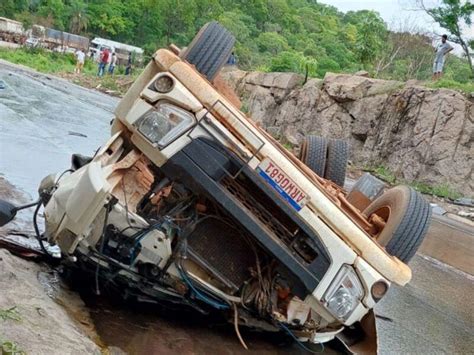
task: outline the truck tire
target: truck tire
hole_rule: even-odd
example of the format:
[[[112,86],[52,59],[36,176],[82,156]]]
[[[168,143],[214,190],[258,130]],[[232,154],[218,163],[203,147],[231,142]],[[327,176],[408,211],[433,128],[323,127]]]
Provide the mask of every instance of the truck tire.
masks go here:
[[[326,138],[321,137],[313,135],[308,135],[303,142],[300,155],[300,159],[312,170],[318,175],[324,178],[324,173],[326,164],[328,143]]]
[[[369,217],[374,213],[385,221],[385,227],[377,238],[378,243],[386,248],[387,252],[404,262],[408,262],[414,255],[421,244],[429,227],[431,219],[431,206],[421,195],[413,189],[407,186],[398,186],[389,190],[370,204],[364,211],[364,214]]]
[[[325,170],[324,177],[325,178],[332,181],[338,185],[342,187],[344,186],[349,151],[349,147],[346,141],[337,139],[331,139],[328,144],[327,153],[327,158]]]
[[[212,81],[222,67],[227,61],[231,53],[235,42],[235,38],[230,32],[217,22],[213,21],[204,25],[183,53],[181,57],[196,67],[196,69],[210,81]]]

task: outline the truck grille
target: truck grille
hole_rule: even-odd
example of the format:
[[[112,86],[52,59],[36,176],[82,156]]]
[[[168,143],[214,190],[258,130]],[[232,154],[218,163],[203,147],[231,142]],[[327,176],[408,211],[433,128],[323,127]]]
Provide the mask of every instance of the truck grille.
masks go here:
[[[236,291],[251,276],[249,270],[256,266],[256,257],[249,245],[245,240],[241,232],[236,228],[216,218],[211,217],[205,219],[198,223],[193,231],[188,237],[188,247],[190,257],[202,267],[208,270],[219,280]]]
[[[286,244],[291,244],[299,228],[285,215],[281,211],[276,205],[255,186],[251,186],[249,182],[244,180],[245,178],[232,179],[227,177],[222,180],[223,186],[238,200],[243,204],[245,208],[279,239]]]

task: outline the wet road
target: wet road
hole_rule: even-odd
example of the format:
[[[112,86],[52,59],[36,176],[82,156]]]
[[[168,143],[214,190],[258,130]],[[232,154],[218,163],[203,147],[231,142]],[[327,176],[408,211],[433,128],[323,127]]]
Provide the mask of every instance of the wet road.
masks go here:
[[[37,185],[41,178],[49,173],[62,171],[68,168],[71,153],[90,155],[109,137],[109,124],[117,99],[52,78],[21,71],[0,62],[0,79],[6,83],[6,89],[0,89],[0,173],[31,198],[35,198]],[[436,262],[417,256],[411,263],[414,276],[413,281],[404,288],[394,287],[376,309],[376,313],[391,320],[378,319],[379,339],[379,351],[386,354],[403,353],[472,353],[474,348],[472,333],[474,309],[472,298],[474,291],[474,279]],[[162,352],[206,353],[214,349],[210,344],[228,353],[237,353],[242,351],[230,328],[218,329],[205,327],[199,320],[189,323],[171,318],[113,307],[103,310],[96,308],[93,314],[99,334],[108,345],[115,345],[133,353],[149,353],[154,350]],[[249,342],[254,351],[260,353],[294,352],[298,349],[278,346],[273,339],[262,338],[249,334]],[[170,337],[181,340],[170,343]]]

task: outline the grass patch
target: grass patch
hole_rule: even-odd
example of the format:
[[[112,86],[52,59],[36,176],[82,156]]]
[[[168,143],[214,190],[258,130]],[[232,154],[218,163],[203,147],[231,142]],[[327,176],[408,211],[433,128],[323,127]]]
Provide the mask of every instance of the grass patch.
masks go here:
[[[4,355],[26,355],[26,352],[20,349],[17,343],[13,341],[7,340],[0,340],[0,346],[1,354]]]
[[[26,48],[10,49],[2,48],[0,51],[0,58],[16,64],[24,65],[34,69],[40,72],[46,73],[73,72],[75,67],[75,59],[74,54],[62,54],[60,53],[47,51],[43,49],[31,48],[32,49]],[[84,67],[84,73],[87,74],[95,73],[95,64],[88,60],[86,60]]]
[[[438,197],[453,200],[460,198],[462,195],[448,184],[447,183],[432,185],[416,181],[409,181],[402,179],[397,178],[395,174],[389,169],[384,166],[380,166],[376,167],[370,167],[362,169],[371,173],[378,178],[388,183],[389,185],[402,184],[408,185],[412,187],[416,190],[423,194],[426,194]]]
[[[121,96],[127,91],[130,85],[134,80],[141,73],[142,69],[135,67],[131,76],[124,76],[124,67],[116,67],[115,74],[110,76],[106,71],[103,77],[97,77],[98,64],[88,59],[85,62],[82,74],[74,74],[75,64],[76,63],[74,54],[65,54],[47,51],[43,49],[29,48],[8,49],[4,48],[0,48],[0,58],[16,64],[27,66],[39,72],[50,74],[54,74],[69,80],[78,85],[106,92],[113,92],[114,95]]]
[[[418,191],[424,194],[427,194],[443,198],[447,198],[453,200],[459,199],[462,195],[447,184],[440,184],[432,186],[424,183],[413,181],[415,182],[409,182],[408,184]]]
[[[474,82],[460,83],[460,82],[449,79],[440,79],[440,80],[433,82],[428,82],[425,84],[427,87],[434,88],[444,88],[459,91],[465,94],[470,94],[468,93],[474,92]]]
[[[15,306],[11,307],[11,308],[3,310],[0,309],[0,319],[4,321],[8,320],[21,321],[21,316],[19,312],[17,311],[17,307]]]
[[[362,169],[371,173],[378,178],[392,185],[396,183],[396,177],[389,169],[384,166],[377,166],[379,167],[367,168]]]

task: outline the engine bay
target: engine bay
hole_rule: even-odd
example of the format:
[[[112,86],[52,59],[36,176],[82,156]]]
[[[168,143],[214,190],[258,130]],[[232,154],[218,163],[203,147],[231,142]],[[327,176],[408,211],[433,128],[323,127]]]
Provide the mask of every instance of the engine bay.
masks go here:
[[[307,292],[300,280],[292,276],[288,269],[271,255],[238,221],[230,215],[210,196],[198,189],[191,189],[178,179],[170,178],[144,155],[119,137],[97,158],[105,168],[113,166],[113,172],[108,179],[113,185],[108,202],[97,215],[83,239],[75,238],[74,242],[63,233],[58,235],[55,241],[64,250],[73,250],[74,261],[69,266],[86,270],[95,275],[96,288],[116,288],[129,297],[148,302],[160,300],[187,305],[203,313],[208,313],[217,310],[228,310],[229,321],[235,321],[234,316],[238,311],[240,324],[261,328],[264,323],[266,330],[280,331],[283,323],[299,329],[302,336],[310,336],[313,331],[328,327],[328,323],[303,302]],[[80,169],[72,174],[81,174]]]

